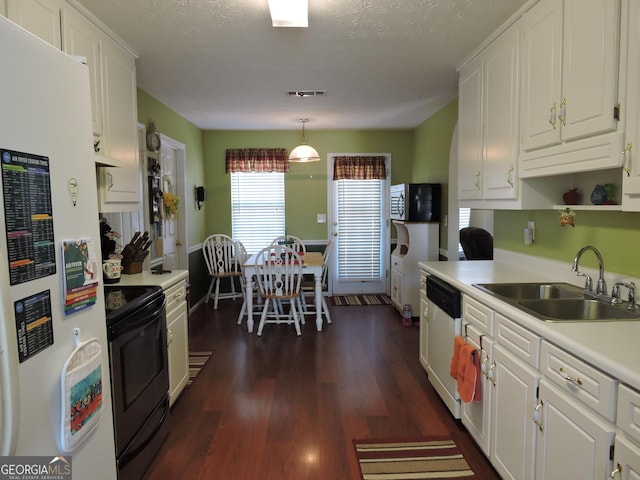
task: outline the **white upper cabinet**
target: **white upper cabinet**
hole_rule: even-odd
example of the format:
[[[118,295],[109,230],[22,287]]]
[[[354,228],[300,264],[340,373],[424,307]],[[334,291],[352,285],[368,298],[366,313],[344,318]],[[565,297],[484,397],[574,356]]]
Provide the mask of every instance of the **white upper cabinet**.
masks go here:
[[[503,34],[484,51],[461,69],[459,84],[459,142],[458,146],[459,158],[459,198],[467,200],[476,199],[517,199],[517,185],[518,121],[517,117],[518,87],[518,30],[514,25]]]
[[[618,77],[619,0],[542,0],[523,16],[522,29],[522,76],[521,141],[522,150],[527,151],[617,129],[614,110],[617,105]]]
[[[65,4],[63,0],[7,0],[7,17],[15,23],[21,26],[41,39],[60,49],[61,47],[61,12]]]
[[[94,138],[96,142],[101,139],[103,131],[102,88],[102,75],[100,49],[100,31],[85,17],[73,9],[67,8],[63,14],[63,50],[71,55],[84,57],[89,70],[92,116]]]
[[[620,114],[621,66],[619,49],[621,0],[542,0],[522,17],[520,141],[519,174],[523,177],[554,175],[618,167],[623,138],[623,126],[619,120]]]

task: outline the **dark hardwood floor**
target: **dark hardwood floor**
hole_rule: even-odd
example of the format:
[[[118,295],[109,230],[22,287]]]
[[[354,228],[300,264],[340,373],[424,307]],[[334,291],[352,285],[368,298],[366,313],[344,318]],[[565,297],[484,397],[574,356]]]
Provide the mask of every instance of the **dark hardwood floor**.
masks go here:
[[[195,351],[213,350],[214,354],[190,388],[184,391],[172,408],[171,432],[145,475],[144,480],[203,479],[234,479],[286,480],[291,479],[338,480],[361,479],[351,440],[366,438],[404,438],[431,435],[449,435],[457,442],[479,479],[494,480],[499,478],[460,423],[454,420],[428,382],[426,373],[419,362],[419,328],[402,327],[400,314],[391,306],[330,307],[333,323],[316,333],[314,320],[305,322],[301,338],[296,336],[292,326],[266,325],[262,337],[247,333],[245,324],[235,325],[241,301],[224,300],[216,311],[209,305],[200,307],[190,318],[190,350]]]

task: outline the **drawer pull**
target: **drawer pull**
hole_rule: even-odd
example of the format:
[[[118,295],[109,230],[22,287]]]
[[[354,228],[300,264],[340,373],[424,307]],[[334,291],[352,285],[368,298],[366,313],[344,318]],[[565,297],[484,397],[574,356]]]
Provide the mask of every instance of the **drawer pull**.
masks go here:
[[[622,471],[622,468],[620,464],[621,463],[617,463],[616,469],[615,469],[611,472],[610,477],[612,479],[614,479],[617,474],[620,473],[621,475]]]
[[[167,329],[167,346],[169,346],[173,341],[173,332],[170,330],[172,329]]]
[[[563,378],[568,381],[574,383],[578,385],[582,385],[582,379],[579,377],[572,377],[567,374],[565,369],[566,368],[562,367],[558,370]]]
[[[183,292],[181,291],[176,293],[175,293],[173,297],[173,299],[175,299],[180,298],[183,294]]]

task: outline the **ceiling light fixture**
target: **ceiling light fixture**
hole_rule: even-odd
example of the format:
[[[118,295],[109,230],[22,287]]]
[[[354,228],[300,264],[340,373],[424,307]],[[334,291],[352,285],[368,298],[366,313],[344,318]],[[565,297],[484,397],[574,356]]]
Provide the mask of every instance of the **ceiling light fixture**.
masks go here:
[[[303,163],[319,161],[320,157],[317,151],[312,147],[306,144],[305,133],[305,124],[310,120],[303,118],[299,120],[302,124],[302,144],[301,144],[292,150],[289,156],[289,162],[296,162]]]
[[[269,0],[269,6],[273,27],[308,27],[308,7],[307,0]]]

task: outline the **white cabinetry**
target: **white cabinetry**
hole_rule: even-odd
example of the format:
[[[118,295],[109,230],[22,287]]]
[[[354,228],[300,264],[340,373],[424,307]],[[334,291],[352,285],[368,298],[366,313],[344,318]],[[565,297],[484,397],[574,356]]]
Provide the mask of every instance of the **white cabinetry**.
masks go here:
[[[21,26],[43,40],[60,49],[61,45],[61,12],[66,3],[61,0],[7,0],[7,17],[15,23]]]
[[[419,352],[419,359],[421,364],[425,370],[428,368],[428,301],[426,293],[426,279],[427,275],[425,271],[421,270],[420,273],[420,290],[419,294],[420,302],[419,337],[420,335]]]
[[[419,283],[420,279],[419,261],[429,261],[438,260],[439,242],[439,223],[413,222],[394,221],[397,233],[397,244],[391,256],[391,300],[396,308],[402,311],[404,303],[411,305],[412,315],[419,316],[420,308]]]
[[[540,415],[538,419],[536,479],[574,478],[587,479],[605,479],[611,471],[611,449],[614,442],[615,428],[611,420],[615,418],[617,381],[544,340],[542,347],[542,357],[541,368],[545,376],[540,384],[538,410]],[[571,445],[570,450],[565,447]]]
[[[168,353],[170,406],[173,404],[184,388],[188,380],[189,369],[188,366],[188,318],[186,296],[186,282],[181,280],[165,290],[166,302],[166,310]]]
[[[138,158],[137,125],[137,101],[135,59],[114,41],[105,36],[101,43],[101,53],[103,81],[103,96],[104,130],[101,153],[108,157],[118,159],[122,164],[121,168],[107,167],[99,169],[101,174],[99,185],[101,210],[103,212],[138,210],[141,200],[141,175]]]
[[[518,49],[519,33],[515,24],[505,32],[479,55],[461,69],[459,84],[459,117],[458,171],[459,199],[514,199],[518,196],[517,183],[518,122],[517,114],[518,96]]]
[[[620,11],[620,1],[608,0],[541,0],[522,17],[522,85],[520,119],[521,134],[520,177],[550,175],[614,167],[618,165],[623,133],[618,130],[618,118]],[[608,132],[615,132],[600,138],[590,138]],[[579,139],[587,139],[582,143],[570,144]]]
[[[623,194],[622,205],[624,210],[640,211],[640,57],[638,53],[640,49],[640,2],[635,0],[628,3],[629,12],[624,18],[626,22],[625,25],[628,31],[628,40],[625,51],[627,66],[627,82],[626,115],[626,146],[624,160],[624,172],[622,176]]]
[[[617,425],[621,432],[615,438],[614,460],[612,468],[617,469],[611,474],[611,478],[629,480],[640,478],[640,392],[621,384],[618,391],[617,420]]]

